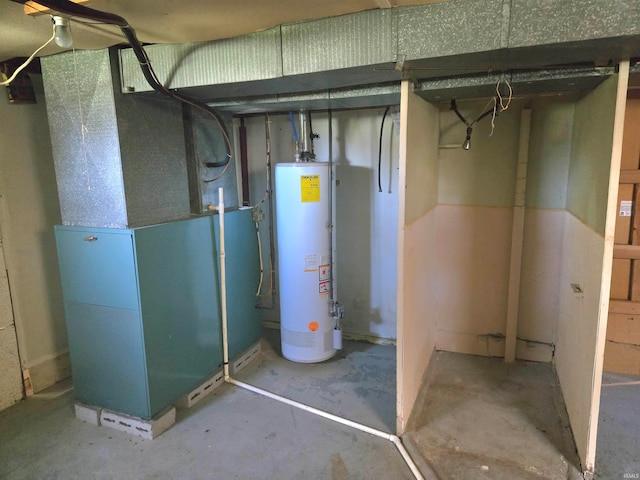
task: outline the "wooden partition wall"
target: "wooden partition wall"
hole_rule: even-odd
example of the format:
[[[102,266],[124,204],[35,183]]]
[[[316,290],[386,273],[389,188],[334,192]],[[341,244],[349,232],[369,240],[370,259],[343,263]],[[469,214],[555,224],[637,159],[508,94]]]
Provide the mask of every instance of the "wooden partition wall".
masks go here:
[[[433,284],[435,271],[435,248],[436,234],[434,209],[437,203],[438,169],[439,110],[414,94],[411,90],[412,82],[403,80],[401,94],[399,193],[397,320],[397,434],[403,434],[414,405],[435,344],[435,305]]]
[[[578,99],[532,105],[530,155],[520,292],[521,308],[518,326],[518,338],[541,339],[545,349],[539,356],[555,363],[581,463],[586,472],[594,469],[598,416],[610,287],[623,125],[628,76],[628,63],[622,63],[618,74],[604,81],[599,87]],[[505,354],[471,350],[459,341],[449,341],[450,334],[442,325],[455,319],[446,305],[451,293],[442,292],[443,281],[449,276],[461,274],[449,270],[472,269],[473,263],[441,262],[441,250],[446,251],[440,237],[447,222],[440,218],[452,208],[446,200],[452,187],[462,194],[468,190],[446,183],[452,177],[447,165],[438,159],[439,110],[413,93],[409,81],[402,84],[399,190],[398,295],[398,340],[397,417],[398,433],[404,433],[434,348],[489,356]],[[474,329],[482,317],[474,312],[468,316],[468,335],[479,336]],[[492,246],[508,258],[509,246],[494,241]],[[477,241],[486,243],[491,238],[503,238],[495,228],[493,236],[480,236]],[[504,165],[510,164],[510,149],[503,149]],[[511,220],[499,224],[510,232]],[[549,121],[560,128],[546,128]],[[495,320],[506,323],[506,316]],[[457,336],[467,334],[456,329]]]

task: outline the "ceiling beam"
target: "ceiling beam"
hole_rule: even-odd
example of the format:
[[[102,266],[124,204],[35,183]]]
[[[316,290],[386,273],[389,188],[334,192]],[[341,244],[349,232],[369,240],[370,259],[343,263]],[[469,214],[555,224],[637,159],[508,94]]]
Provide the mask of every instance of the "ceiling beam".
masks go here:
[[[393,1],[389,0],[375,0],[375,2],[379,8],[385,9],[386,8],[391,8],[395,6]]]
[[[54,14],[57,12],[34,1],[28,1],[24,3],[24,14],[32,16],[38,16],[46,14]],[[98,3],[98,0],[71,0],[77,4],[83,4],[86,6],[92,5]]]

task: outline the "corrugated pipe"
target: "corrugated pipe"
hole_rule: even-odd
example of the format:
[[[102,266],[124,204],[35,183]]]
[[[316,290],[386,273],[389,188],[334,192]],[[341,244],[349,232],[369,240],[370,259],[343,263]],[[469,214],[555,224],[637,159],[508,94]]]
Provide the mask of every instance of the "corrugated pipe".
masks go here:
[[[333,421],[338,423],[390,441],[394,444],[413,474],[416,480],[424,480],[423,476],[403,444],[400,437],[358,423],[321,410],[284,397],[232,378],[229,371],[227,318],[226,301],[226,275],[224,229],[224,199],[223,188],[219,188],[219,204],[218,208],[220,229],[220,243],[219,247],[220,253],[220,277],[222,320],[223,360],[224,378],[225,382],[299,409]]]

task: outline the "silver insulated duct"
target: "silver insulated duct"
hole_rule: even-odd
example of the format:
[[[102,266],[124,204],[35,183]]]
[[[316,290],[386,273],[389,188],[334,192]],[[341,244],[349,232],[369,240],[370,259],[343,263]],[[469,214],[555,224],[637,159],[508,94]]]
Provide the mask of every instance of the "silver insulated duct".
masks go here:
[[[73,226],[85,226],[115,228],[137,227],[190,217],[190,209],[182,109],[179,103],[156,95],[146,96],[123,95],[120,90],[117,51],[73,51],[41,58],[42,69],[63,224]]]

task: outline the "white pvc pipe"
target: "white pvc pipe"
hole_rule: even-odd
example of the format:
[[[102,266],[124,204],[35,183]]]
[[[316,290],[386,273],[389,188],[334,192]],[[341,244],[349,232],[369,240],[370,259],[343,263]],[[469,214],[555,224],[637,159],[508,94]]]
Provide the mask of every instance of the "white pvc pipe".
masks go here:
[[[291,406],[322,417],[350,427],[358,429],[376,436],[392,441],[393,435],[388,433],[377,430],[373,428],[362,425],[352,421],[318,409],[284,397],[240,381],[230,378],[229,382],[240,387],[286,404]]]
[[[340,424],[353,428],[390,441],[394,444],[412,472],[417,480],[424,480],[422,475],[402,443],[400,437],[358,423],[290,399],[237,380],[229,377],[226,381],[237,386],[288,405],[333,421]]]
[[[394,444],[398,450],[413,474],[416,480],[424,480],[424,477],[406,449],[403,444],[400,437],[393,435],[391,440]]]
[[[218,208],[219,220],[219,244],[220,266],[221,300],[222,331],[223,341],[223,365],[225,382],[229,378],[228,351],[227,313],[226,298],[226,269],[225,243],[224,220],[224,196],[223,187],[218,188],[218,196],[219,204]]]
[[[224,211],[223,188],[219,188],[219,208],[218,206],[220,233],[220,270],[221,292],[223,354],[224,370],[224,381],[269,398],[338,423],[390,441],[394,444],[413,474],[416,480],[425,480],[420,471],[403,444],[400,437],[358,423],[301,403],[234,379],[229,375],[228,341],[226,299],[226,280],[224,234]]]

